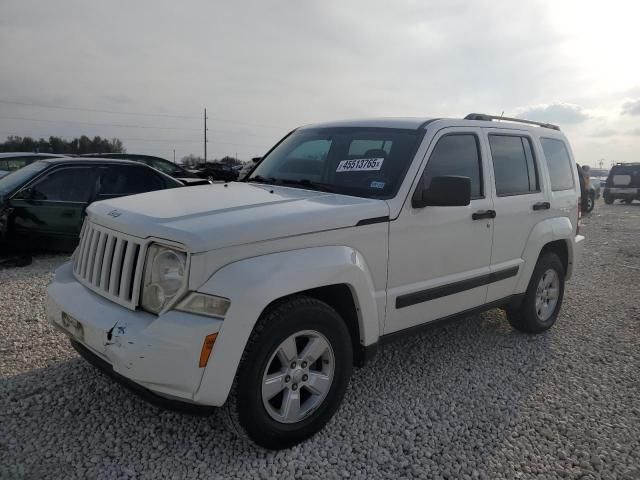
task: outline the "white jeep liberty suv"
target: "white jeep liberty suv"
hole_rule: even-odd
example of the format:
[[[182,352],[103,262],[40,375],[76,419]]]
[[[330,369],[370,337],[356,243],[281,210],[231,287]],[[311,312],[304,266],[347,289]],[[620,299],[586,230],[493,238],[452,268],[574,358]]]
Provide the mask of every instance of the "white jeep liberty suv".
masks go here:
[[[245,181],[154,192],[93,203],[88,209],[79,245],[70,262],[60,267],[48,289],[48,320],[68,335],[80,355],[151,400],[175,408],[207,411],[224,405],[224,416],[235,429],[266,448],[284,448],[298,443],[320,430],[340,406],[354,365],[362,365],[388,340],[415,333],[436,321],[491,308],[502,307],[514,329],[539,334],[554,325],[562,303],[565,280],[570,277],[580,255],[583,239],[578,233],[579,180],[568,141],[557,126],[471,113],[464,119],[382,119],[336,122],[298,128],[287,135],[261,159]]]

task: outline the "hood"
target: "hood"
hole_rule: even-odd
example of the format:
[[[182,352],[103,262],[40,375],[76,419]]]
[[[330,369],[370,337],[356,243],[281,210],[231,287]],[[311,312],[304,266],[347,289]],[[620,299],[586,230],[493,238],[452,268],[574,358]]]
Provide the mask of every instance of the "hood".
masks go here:
[[[142,238],[157,237],[182,243],[195,253],[226,247],[315,232],[355,226],[360,220],[388,216],[390,211],[385,201],[277,186],[234,182],[225,185],[217,184],[165,190],[96,202],[90,205],[86,213],[92,221],[111,229]]]

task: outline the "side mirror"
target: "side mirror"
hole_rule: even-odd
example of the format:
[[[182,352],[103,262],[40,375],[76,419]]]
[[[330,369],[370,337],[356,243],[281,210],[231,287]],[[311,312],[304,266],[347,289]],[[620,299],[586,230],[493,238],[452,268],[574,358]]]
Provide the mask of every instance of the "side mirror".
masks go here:
[[[412,206],[415,208],[423,208],[427,206],[465,206],[470,204],[471,196],[471,182],[469,177],[455,176],[441,176],[432,178],[431,182],[428,189],[421,185],[416,191],[412,199]]]
[[[254,163],[258,163],[261,159],[262,160],[263,157],[255,157],[250,160]]]
[[[28,200],[32,200],[34,197],[34,191],[30,188],[26,188],[18,192],[18,194],[14,197],[17,199]]]

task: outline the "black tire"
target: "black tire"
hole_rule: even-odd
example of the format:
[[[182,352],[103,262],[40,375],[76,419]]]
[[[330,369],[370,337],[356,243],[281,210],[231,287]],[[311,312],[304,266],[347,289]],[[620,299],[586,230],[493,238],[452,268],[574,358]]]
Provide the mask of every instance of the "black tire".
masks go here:
[[[350,335],[345,323],[335,310],[325,303],[311,297],[297,295],[272,305],[262,315],[256,324],[243,354],[232,389],[225,405],[226,419],[236,433],[249,438],[257,444],[268,449],[281,449],[290,447],[309,438],[322,429],[338,409],[347,388],[353,365],[353,353]],[[283,423],[273,418],[263,403],[262,394],[263,376],[269,367],[275,353],[283,342],[292,335],[305,331],[315,331],[323,335],[331,347],[334,362],[333,379],[323,400],[303,418],[295,423]],[[304,387],[300,387],[300,396]]]
[[[561,307],[564,293],[564,277],[565,273],[561,260],[555,253],[549,252],[543,252],[539,258],[533,272],[524,298],[519,307],[515,309],[511,308],[506,310],[508,320],[512,327],[520,331],[535,334],[544,332],[554,325]],[[551,315],[547,318],[543,320],[538,316],[536,305],[536,297],[538,287],[543,275],[550,269],[555,271],[558,277],[559,283],[557,303]]]
[[[592,193],[590,193],[587,198],[586,207],[586,213],[590,213],[594,209],[595,205],[595,201],[594,194]]]
[[[613,204],[614,200],[614,199],[612,196],[608,195],[604,195],[604,200],[605,204],[609,205]]]
[[[623,202],[626,204],[631,204],[633,201],[633,199],[630,199],[627,198],[623,199]]]

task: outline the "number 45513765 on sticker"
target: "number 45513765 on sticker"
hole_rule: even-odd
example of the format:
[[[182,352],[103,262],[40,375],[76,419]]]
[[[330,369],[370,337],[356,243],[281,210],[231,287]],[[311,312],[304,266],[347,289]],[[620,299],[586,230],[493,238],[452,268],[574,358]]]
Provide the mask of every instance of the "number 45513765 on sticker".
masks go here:
[[[363,158],[361,159],[356,159],[346,160],[340,161],[337,167],[336,172],[368,171],[379,171],[381,168],[385,158]]]

